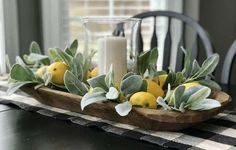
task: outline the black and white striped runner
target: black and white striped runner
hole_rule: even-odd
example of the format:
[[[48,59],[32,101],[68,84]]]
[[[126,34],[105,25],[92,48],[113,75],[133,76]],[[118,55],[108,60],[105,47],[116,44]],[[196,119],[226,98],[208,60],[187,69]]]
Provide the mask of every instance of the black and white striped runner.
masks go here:
[[[6,82],[0,81],[0,104],[12,104],[16,105],[22,109],[29,111],[35,112],[40,114],[58,119],[69,121],[73,122],[73,123],[85,126],[95,126],[107,132],[113,133],[119,135],[156,144],[163,147],[169,148],[182,149],[180,150],[189,149],[198,149],[231,150],[236,149],[236,112],[232,112],[226,111],[203,123],[191,128],[183,130],[180,132],[165,132],[145,130],[134,126],[113,122],[99,118],[81,114],[72,112],[69,111],[48,106],[40,103],[34,99],[20,91],[10,96],[6,96],[5,92],[7,88],[6,86]]]

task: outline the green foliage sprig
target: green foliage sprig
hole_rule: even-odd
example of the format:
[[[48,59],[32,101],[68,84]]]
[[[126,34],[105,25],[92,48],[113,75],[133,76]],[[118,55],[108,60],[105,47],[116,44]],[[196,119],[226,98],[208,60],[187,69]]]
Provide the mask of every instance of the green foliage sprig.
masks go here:
[[[29,49],[30,55],[24,55],[22,60],[18,55],[16,58],[16,63],[11,67],[10,74],[9,83],[10,85],[7,93],[10,94],[14,93],[18,89],[23,86],[27,84],[34,84],[37,86],[34,88],[38,88],[42,86],[47,86],[51,88],[55,87],[66,90],[74,94],[77,94],[83,96],[88,92],[87,75],[88,70],[90,69],[92,58],[96,52],[95,51],[91,51],[88,56],[86,56],[79,52],[77,52],[78,46],[78,41],[74,40],[71,45],[67,47],[64,51],[58,48],[50,48],[48,51],[50,56],[43,55],[41,50],[39,46],[36,42],[32,42]],[[63,62],[69,66],[68,71],[64,75],[64,81],[65,81],[64,85],[59,85],[51,82],[52,75],[49,73],[44,73],[43,77],[39,77],[36,73],[37,69],[43,66],[47,66],[54,62],[58,61]]]
[[[145,80],[139,75],[130,72],[125,75],[124,76],[121,81],[121,86],[116,88],[114,78],[114,73],[112,65],[111,66],[109,71],[106,75],[102,75],[92,78],[87,81],[92,89],[86,94],[84,96],[81,101],[81,108],[82,110],[87,106],[93,103],[98,102],[110,101],[114,101],[119,103],[120,101],[119,97],[122,93],[125,96],[123,102],[115,107],[116,111],[122,116],[127,115],[130,110],[131,112],[132,106],[128,101],[129,97],[136,92],[141,91],[146,91],[147,89],[147,84]]]
[[[170,87],[170,85],[169,84],[168,91],[165,98],[159,97],[157,99],[158,104],[162,106],[164,109],[169,110],[174,110],[182,112],[184,112],[187,110],[207,110],[222,106],[221,105],[218,100],[216,100],[208,98],[210,96],[211,90],[211,89],[205,86],[200,86],[202,85],[196,86],[194,86],[187,89],[182,85],[178,86],[171,94]]]
[[[77,51],[78,47],[78,41],[74,40],[71,44],[63,50],[56,48],[51,48],[48,50],[49,56],[44,55],[36,42],[32,42],[29,49],[30,55],[23,55],[23,59],[17,55],[16,59],[16,63],[11,67],[9,80],[10,86],[8,90],[8,94],[11,94],[24,85],[31,84],[38,88],[42,86],[48,86],[50,89],[55,87],[83,97],[81,101],[81,108],[82,110],[90,104],[98,102],[107,102],[112,101],[117,103],[115,109],[118,114],[122,116],[128,115],[128,113],[132,110],[132,106],[129,101],[131,96],[135,93],[141,91],[147,91],[147,83],[145,79],[155,79],[162,74],[167,74],[167,78],[163,87],[166,91],[166,95],[164,98],[160,97],[157,98],[157,103],[166,110],[173,110],[181,112],[185,112],[187,110],[206,110],[218,107],[221,105],[218,101],[208,98],[212,90],[220,90],[220,86],[212,80],[212,73],[215,69],[219,61],[219,54],[214,54],[205,60],[201,66],[195,59],[192,63],[190,60],[190,51],[182,48],[182,50],[185,56],[184,63],[184,67],[182,71],[176,72],[170,70],[168,75],[166,71],[159,71],[156,69],[156,65],[158,58],[158,51],[156,47],[152,49],[134,57],[134,60],[130,60],[134,63],[132,70],[123,76],[122,80],[119,84],[115,83],[114,72],[112,64],[108,73],[89,79],[87,77],[87,73],[91,68],[91,64],[95,51],[90,51],[89,55],[84,55]],[[35,73],[37,69],[43,66],[47,66],[54,62],[59,62],[57,61],[64,62],[69,68],[64,75],[64,85],[58,85],[52,82],[51,83],[52,75],[47,72],[41,77],[40,77]],[[191,82],[197,82],[201,84],[201,86],[195,86],[187,89],[182,84]]]

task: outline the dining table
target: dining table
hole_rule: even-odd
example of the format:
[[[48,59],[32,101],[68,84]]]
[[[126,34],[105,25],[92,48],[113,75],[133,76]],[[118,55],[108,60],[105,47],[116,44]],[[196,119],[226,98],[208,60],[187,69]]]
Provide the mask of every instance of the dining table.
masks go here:
[[[130,134],[124,135],[120,135],[114,134],[110,132],[105,132],[100,128],[96,126],[85,126],[78,124],[73,123],[65,119],[57,119],[52,117],[39,114],[32,111],[27,111],[22,109],[18,106],[13,104],[0,104],[0,150],[55,150],[78,150],[76,149],[85,150],[129,150],[133,149],[138,150],[145,150],[168,149],[180,149],[172,145],[171,147],[166,146],[162,146],[134,138],[130,138]],[[232,112],[236,112],[236,85],[221,85],[223,90],[230,95],[232,99],[231,103],[227,106],[226,110]],[[232,126],[236,126],[236,123],[232,125]]]

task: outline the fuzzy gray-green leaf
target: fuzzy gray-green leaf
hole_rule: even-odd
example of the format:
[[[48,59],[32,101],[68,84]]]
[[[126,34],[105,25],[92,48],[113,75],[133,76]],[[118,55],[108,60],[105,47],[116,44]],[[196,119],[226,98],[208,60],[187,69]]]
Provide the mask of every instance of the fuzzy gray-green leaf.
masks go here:
[[[200,71],[201,67],[200,69],[200,66],[196,60],[197,59],[194,59],[191,72],[190,75],[191,77],[195,75],[196,73]]]
[[[210,94],[211,93],[211,89],[207,87],[203,86],[199,89],[199,90],[191,95],[187,101],[188,104],[195,103],[197,103],[202,100],[207,98]]]
[[[23,82],[18,82],[12,83],[10,84],[8,89],[6,93],[8,94],[6,95],[10,95],[17,91],[17,90],[27,84],[30,84],[35,82],[29,81],[21,81]]]
[[[190,65],[190,52],[187,48],[186,51],[182,46],[181,48],[185,55],[184,62],[184,69],[182,71],[183,74],[186,78],[188,76]]]
[[[64,76],[64,82],[67,89],[70,93],[76,94],[82,96],[86,94],[88,92],[87,89],[77,77],[69,71],[66,71],[66,72]]]
[[[47,86],[49,86],[47,85],[51,82],[52,76],[52,74],[50,73],[45,73],[42,78],[43,78],[44,82],[44,85]]]
[[[128,113],[132,110],[132,106],[129,101],[126,101],[122,103],[115,106],[116,111],[120,116],[124,116],[128,115]]]
[[[138,73],[141,75],[143,75],[148,67],[148,63],[149,65],[148,61],[150,53],[150,51],[147,51],[141,54],[140,55],[139,57],[138,55],[138,66],[137,64],[138,69]]]
[[[173,94],[175,95],[173,95],[174,101],[174,105],[176,108],[180,108],[179,107],[182,102],[182,99],[181,98],[184,93],[185,89],[185,86],[180,86],[182,85],[178,86],[175,90]]]
[[[81,82],[83,79],[84,74],[83,67],[80,60],[75,58],[73,58],[72,68],[72,72]]]
[[[114,87],[110,87],[108,93],[106,93],[106,98],[112,100],[114,100],[118,98],[119,96],[119,91]]]
[[[31,53],[41,54],[41,50],[39,44],[38,46],[38,42],[37,44],[34,40],[33,42],[31,42],[30,48],[29,48]]]
[[[74,57],[77,51],[78,45],[78,40],[74,40],[70,46],[69,49],[71,56]]]
[[[105,82],[108,88],[109,87],[114,86],[114,74],[113,67],[111,64],[109,71],[106,75],[105,78]]]
[[[92,88],[99,87],[103,88],[104,90],[108,91],[108,88],[105,82],[105,75],[102,75],[95,77],[87,80],[87,81]]]
[[[122,80],[124,80],[130,76],[135,75],[135,73],[131,72],[129,72],[125,74],[122,78]]]
[[[131,75],[133,76],[129,76],[129,77],[122,81],[121,86],[121,91],[126,95],[134,93],[140,90],[141,87],[143,83],[142,77],[138,75]]]
[[[58,50],[55,48],[49,48],[48,51],[50,58],[52,58],[53,61],[56,62],[61,60],[56,51]]]
[[[203,77],[207,75],[212,73],[215,69],[218,64],[219,60],[219,56],[218,54],[214,54],[208,58],[204,61],[198,74],[197,73],[197,78]]]
[[[32,71],[31,70],[24,67],[19,64],[15,64],[11,69],[10,74],[11,79],[13,79],[17,81],[32,81],[36,78],[35,77]]]
[[[158,97],[157,99],[157,103],[165,109],[167,110],[171,110],[171,108],[168,104],[167,105],[165,101],[162,97]]]
[[[191,95],[195,93],[203,87],[204,86],[199,85],[198,86],[194,86],[187,89],[185,91],[181,98],[182,100],[182,102],[187,102],[187,101]]]
[[[72,57],[63,51],[59,49],[56,49],[56,53],[57,53],[59,59],[63,62],[64,62],[69,66],[73,65],[72,64]]]
[[[49,57],[45,55],[38,54],[34,53],[30,53],[29,57],[28,55],[28,60],[31,62],[39,61],[42,60],[50,58]]]
[[[20,56],[16,56],[15,61],[16,59],[16,63],[21,65],[21,66],[25,67],[26,65],[23,60],[22,60]]]
[[[200,103],[195,103],[191,105],[188,109],[193,110],[207,110],[219,107],[221,106],[220,102],[216,100],[212,99],[205,99],[199,102]]]
[[[93,103],[105,101],[107,101],[107,100],[104,93],[89,93],[85,94],[82,98],[81,103],[81,108],[83,111],[85,107]]]
[[[220,85],[216,82],[211,80],[203,79],[205,80],[202,80],[196,81],[202,85],[209,87],[210,89],[216,91],[220,91],[221,89]]]

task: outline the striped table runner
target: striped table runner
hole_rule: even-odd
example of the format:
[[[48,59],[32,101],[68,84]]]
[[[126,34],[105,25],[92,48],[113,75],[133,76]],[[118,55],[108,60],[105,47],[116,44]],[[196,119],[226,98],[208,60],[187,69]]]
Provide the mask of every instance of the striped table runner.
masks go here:
[[[161,146],[165,148],[172,148],[184,150],[185,149],[198,149],[231,150],[236,149],[236,112],[226,111],[205,122],[191,128],[183,130],[180,132],[164,132],[147,130],[143,129],[133,126],[110,121],[99,118],[81,114],[72,112],[65,110],[52,107],[42,104],[37,101],[24,93],[20,91],[10,96],[6,96],[5,92],[7,88],[6,82],[0,80],[0,104],[14,104],[22,109],[58,119],[69,121],[73,123],[85,126],[95,126],[107,132],[147,142]]]

